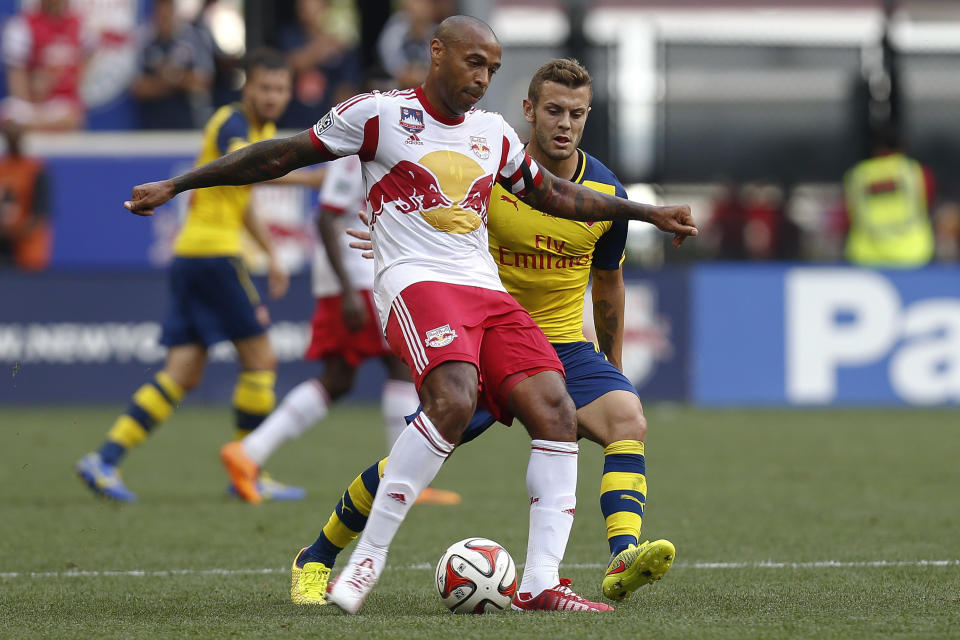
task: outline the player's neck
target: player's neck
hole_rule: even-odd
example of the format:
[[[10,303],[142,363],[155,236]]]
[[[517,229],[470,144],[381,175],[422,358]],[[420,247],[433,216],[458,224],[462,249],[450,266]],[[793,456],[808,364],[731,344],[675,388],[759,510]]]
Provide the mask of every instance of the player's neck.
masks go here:
[[[564,180],[573,180],[577,168],[579,163],[579,154],[577,149],[567,158],[560,160],[556,160],[549,157],[535,142],[535,138],[531,137],[531,141],[527,143],[526,148],[527,153],[541,166],[547,170],[552,174]]]
[[[255,111],[250,106],[245,103],[241,102],[241,104],[244,114],[249,122],[257,129],[261,128],[265,123],[260,120],[256,115]]]
[[[442,99],[442,95],[435,83],[431,82],[429,77],[420,87],[425,97],[430,104],[428,110],[430,108],[443,118],[451,120],[457,120],[463,117],[464,114],[456,111],[447,106]]]

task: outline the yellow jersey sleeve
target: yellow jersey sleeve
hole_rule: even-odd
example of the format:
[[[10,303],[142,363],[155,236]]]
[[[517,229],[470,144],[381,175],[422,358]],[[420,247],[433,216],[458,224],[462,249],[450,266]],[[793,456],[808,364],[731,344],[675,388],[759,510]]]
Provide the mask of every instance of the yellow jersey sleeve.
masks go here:
[[[244,217],[249,204],[250,185],[214,187],[196,190],[192,193],[185,220],[174,246],[175,255],[188,257],[237,256],[241,254]],[[195,166],[200,166],[249,144],[273,137],[277,131],[275,125],[269,122],[257,128],[249,121],[240,104],[231,104],[220,108],[211,118],[204,130],[203,145]]]

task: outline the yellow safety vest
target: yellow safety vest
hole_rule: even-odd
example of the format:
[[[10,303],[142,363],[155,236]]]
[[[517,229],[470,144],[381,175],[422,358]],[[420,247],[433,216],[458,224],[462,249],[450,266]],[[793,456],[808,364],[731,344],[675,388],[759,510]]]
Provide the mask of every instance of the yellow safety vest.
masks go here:
[[[919,163],[898,152],[861,161],[845,175],[846,200],[850,219],[850,228],[846,246],[846,256],[851,263],[875,267],[917,267],[928,263],[934,255],[934,237],[929,215],[923,170]]]

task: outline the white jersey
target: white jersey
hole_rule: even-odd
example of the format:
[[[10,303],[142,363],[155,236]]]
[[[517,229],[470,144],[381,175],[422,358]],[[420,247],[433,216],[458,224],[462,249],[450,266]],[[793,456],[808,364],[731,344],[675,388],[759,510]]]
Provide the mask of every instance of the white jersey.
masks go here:
[[[317,148],[326,156],[358,155],[362,163],[375,259],[374,297],[383,327],[387,324],[391,303],[402,290],[416,282],[433,281],[505,291],[488,248],[486,223],[490,193],[495,179],[520,196],[528,183],[538,184],[542,177],[535,162],[526,153],[516,133],[500,114],[474,109],[455,119],[442,117],[428,101],[421,88],[408,90],[357,95],[335,107],[314,126],[310,133]]]
[[[348,226],[359,227],[361,223],[356,213],[364,207],[366,199],[361,170],[361,162],[357,156],[348,156],[326,164],[326,173],[319,199],[320,207],[319,215],[347,216]],[[374,279],[374,261],[362,257],[361,251],[348,247],[351,238],[344,233],[339,239],[343,264],[352,286],[358,290],[372,290]],[[319,298],[339,295],[343,290],[319,238],[315,244],[312,267],[312,288],[314,297]]]

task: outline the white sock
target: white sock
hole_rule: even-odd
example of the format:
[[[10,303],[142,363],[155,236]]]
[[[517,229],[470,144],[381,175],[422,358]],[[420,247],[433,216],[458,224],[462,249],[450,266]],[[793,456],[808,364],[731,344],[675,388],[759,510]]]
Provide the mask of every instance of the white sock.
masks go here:
[[[576,442],[558,442],[542,440],[533,440],[527,474],[527,487],[531,502],[527,552],[524,572],[518,592],[536,596],[545,589],[559,585],[559,563],[563,557],[573,522],[576,502],[577,462],[578,446]]]
[[[381,550],[384,556],[400,524],[419,495],[431,482],[455,446],[442,437],[425,413],[421,411],[399,437],[392,449],[376,494],[366,526],[352,558],[362,549],[368,550],[372,548]]]
[[[247,455],[261,467],[279,446],[285,442],[299,437],[311,427],[327,415],[330,402],[327,392],[318,380],[310,379],[299,384],[285,396],[278,407],[255,429],[242,440],[242,446]]]
[[[405,417],[414,413],[419,405],[420,400],[414,383],[401,380],[389,379],[383,385],[381,408],[386,429],[387,443],[387,450],[391,449],[393,445],[407,426]]]

